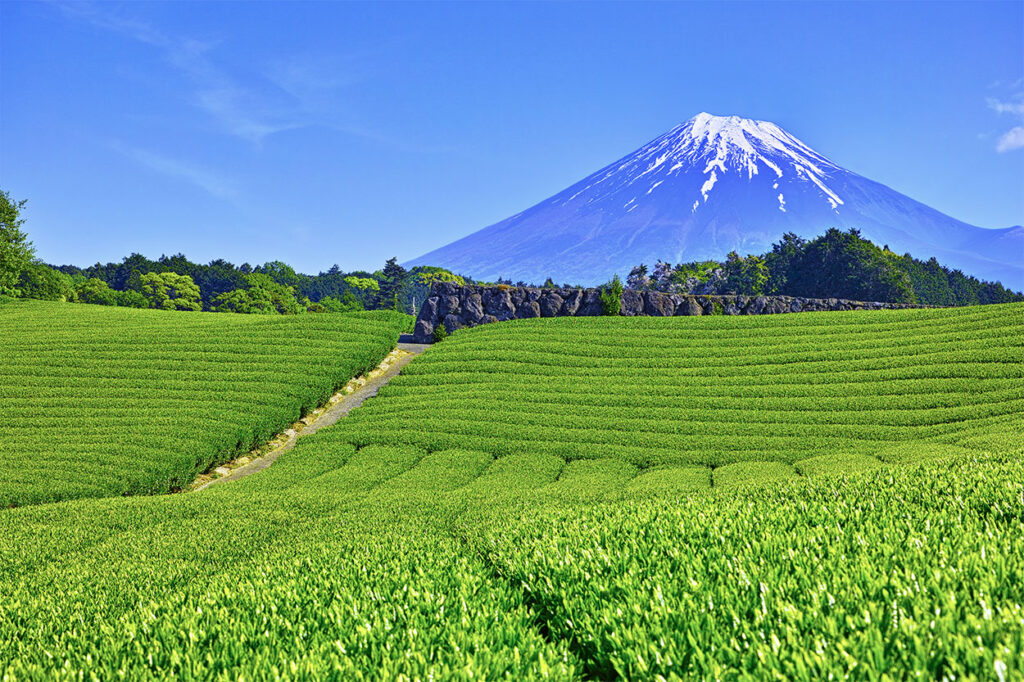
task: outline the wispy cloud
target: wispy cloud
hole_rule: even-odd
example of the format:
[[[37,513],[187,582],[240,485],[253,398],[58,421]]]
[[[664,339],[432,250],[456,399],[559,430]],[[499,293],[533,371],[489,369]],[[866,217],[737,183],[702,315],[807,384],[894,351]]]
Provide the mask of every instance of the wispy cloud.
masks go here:
[[[991,97],[986,99],[989,108],[999,114],[1009,114],[1019,120],[1021,124],[1013,127],[998,138],[996,145],[996,150],[1001,153],[1024,148],[1024,91],[1017,90],[1007,101]],[[1013,84],[1016,88],[1020,88],[1020,80]]]
[[[312,126],[321,126],[356,136],[374,138],[374,133],[367,133],[358,125],[337,125],[336,121],[345,119],[340,95],[341,90],[366,78],[363,71],[336,57],[296,56],[253,65],[244,75],[233,72],[215,58],[219,42],[171,34],[137,17],[124,15],[124,9],[88,3],[59,4],[66,16],[157,49],[169,65],[185,77],[192,87],[186,96],[191,104],[208,115],[217,128],[223,132],[256,144],[277,133]]]
[[[151,171],[185,182],[201,189],[217,198],[235,202],[238,198],[238,188],[232,180],[217,173],[180,160],[171,158],[151,151],[114,142],[111,146],[117,151]]]

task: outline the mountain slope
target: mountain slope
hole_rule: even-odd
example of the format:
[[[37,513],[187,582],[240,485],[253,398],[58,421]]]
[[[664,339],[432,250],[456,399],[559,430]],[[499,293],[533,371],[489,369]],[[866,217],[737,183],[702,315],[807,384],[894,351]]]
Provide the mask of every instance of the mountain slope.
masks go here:
[[[810,239],[830,227],[856,227],[870,240],[923,259],[934,256],[942,263],[983,279],[996,280],[1015,289],[1024,289],[1024,227],[990,230],[960,222],[889,188],[840,167],[771,122],[700,114],[630,154],[534,207],[411,261],[409,265],[438,265],[482,279],[507,278],[537,282],[549,278],[588,285],[604,282],[614,273],[626,274],[632,266],[661,259],[677,262],[724,257],[733,248],[743,254],[764,252],[787,230]]]

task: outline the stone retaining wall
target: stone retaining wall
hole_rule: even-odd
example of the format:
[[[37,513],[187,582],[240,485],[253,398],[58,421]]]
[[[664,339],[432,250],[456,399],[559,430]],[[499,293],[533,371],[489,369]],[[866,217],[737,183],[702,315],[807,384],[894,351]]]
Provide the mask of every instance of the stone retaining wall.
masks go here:
[[[414,338],[418,343],[431,342],[435,328],[443,322],[448,333],[464,327],[506,320],[566,316],[598,316],[602,314],[599,288],[582,289],[463,286],[452,283],[436,283],[420,311],[415,327]],[[792,312],[914,308],[920,305],[854,301],[834,298],[822,299],[782,296],[748,296],[682,295],[626,290],[622,295],[620,313],[626,316],[742,315],[775,314]]]

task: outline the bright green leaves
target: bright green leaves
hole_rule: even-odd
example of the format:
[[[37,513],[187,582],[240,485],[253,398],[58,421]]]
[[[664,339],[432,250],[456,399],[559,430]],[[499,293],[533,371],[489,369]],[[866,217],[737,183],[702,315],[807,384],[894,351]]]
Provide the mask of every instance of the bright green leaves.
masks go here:
[[[196,474],[262,442],[320,404],[351,377],[373,368],[388,352],[409,318],[391,313],[275,318],[210,314],[175,316],[161,312],[28,301],[11,303],[0,308],[0,507],[83,497],[161,492],[190,483]]]

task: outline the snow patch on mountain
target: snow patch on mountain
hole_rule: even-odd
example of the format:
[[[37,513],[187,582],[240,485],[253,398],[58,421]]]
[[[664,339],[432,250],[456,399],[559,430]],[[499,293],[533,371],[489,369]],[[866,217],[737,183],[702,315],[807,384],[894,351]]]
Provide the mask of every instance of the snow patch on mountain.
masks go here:
[[[646,145],[595,181],[587,184],[564,200],[564,206],[593,189],[599,190],[588,199],[588,203],[600,200],[604,193],[621,191],[623,177],[627,188],[650,182],[634,189],[647,195],[668,178],[696,167],[703,167],[704,181],[700,189],[700,200],[707,203],[719,178],[730,172],[752,179],[763,169],[782,179],[794,174],[798,179],[809,181],[817,187],[822,201],[826,202],[834,209],[844,201],[828,183],[829,174],[841,168],[771,122],[701,113]]]

